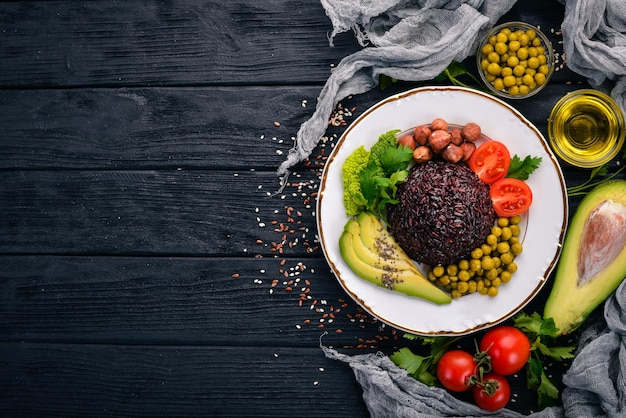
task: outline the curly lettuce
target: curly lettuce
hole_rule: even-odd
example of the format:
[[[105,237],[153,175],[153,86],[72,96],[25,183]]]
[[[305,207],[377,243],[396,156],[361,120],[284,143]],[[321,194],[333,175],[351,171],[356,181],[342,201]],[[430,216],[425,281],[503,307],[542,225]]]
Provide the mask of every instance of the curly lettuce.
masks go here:
[[[361,188],[361,173],[369,163],[370,157],[370,152],[366,150],[364,146],[360,146],[350,155],[346,159],[342,167],[342,171],[344,191],[344,204],[347,216],[355,216],[364,211],[367,205],[367,201],[363,195]]]

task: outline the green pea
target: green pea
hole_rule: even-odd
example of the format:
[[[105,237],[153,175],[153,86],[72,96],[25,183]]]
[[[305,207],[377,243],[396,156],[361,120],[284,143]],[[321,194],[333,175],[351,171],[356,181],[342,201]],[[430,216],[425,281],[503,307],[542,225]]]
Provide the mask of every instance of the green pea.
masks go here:
[[[457,265],[451,264],[446,267],[446,271],[448,275],[452,276],[456,276],[458,273],[459,268],[458,267]]]
[[[444,269],[443,266],[435,266],[432,270],[433,273],[435,277],[442,277],[444,273]]]
[[[497,251],[501,254],[507,253],[510,249],[510,246],[508,242],[504,241],[502,242],[500,242],[497,246]]]
[[[492,258],[487,256],[483,257],[481,265],[481,266],[483,270],[490,270],[494,268],[494,262]]]
[[[470,255],[472,259],[477,260],[483,257],[483,251],[481,248],[477,248],[473,250]],[[470,263],[470,269],[471,267],[471,261]]]

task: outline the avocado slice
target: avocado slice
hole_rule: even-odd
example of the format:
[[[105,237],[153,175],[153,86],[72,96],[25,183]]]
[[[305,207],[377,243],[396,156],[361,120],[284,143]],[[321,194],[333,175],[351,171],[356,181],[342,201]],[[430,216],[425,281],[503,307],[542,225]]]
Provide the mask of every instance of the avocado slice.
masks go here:
[[[357,220],[361,228],[361,237],[365,246],[371,250],[378,253],[383,257],[388,259],[407,260],[412,267],[416,267],[414,263],[395,240],[378,218],[371,213],[363,212],[358,216]]]
[[[366,247],[360,235],[361,231],[360,223],[350,218],[340,237],[339,246],[342,257],[351,270],[360,277],[377,285],[385,288],[430,301],[436,304],[446,304],[451,302],[451,296],[431,283],[413,264],[407,264],[407,260],[388,259]]]
[[[572,219],[564,241],[562,253],[557,268],[554,284],[544,309],[544,318],[553,318],[560,334],[567,334],[578,328],[591,312],[614,292],[626,276],[626,180],[617,180],[599,186],[590,192],[582,201]]]
[[[364,234],[368,231],[368,227],[363,227],[359,221],[350,218],[343,230],[350,232],[354,241],[353,246],[357,255],[361,260],[370,265],[388,271],[412,270],[417,274],[421,274],[417,269],[410,259],[403,259],[398,256],[391,257],[388,248],[379,243],[380,238],[375,236],[374,241],[379,244],[372,246],[368,246],[365,241]]]

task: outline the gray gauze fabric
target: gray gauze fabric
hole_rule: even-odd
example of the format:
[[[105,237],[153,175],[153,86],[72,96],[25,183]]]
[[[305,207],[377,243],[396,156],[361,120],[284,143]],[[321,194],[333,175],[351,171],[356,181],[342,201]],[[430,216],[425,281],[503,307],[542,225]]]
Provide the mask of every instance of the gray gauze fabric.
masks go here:
[[[563,407],[550,407],[528,416],[535,418],[575,417],[626,417],[626,317],[626,281],[604,304],[604,318],[590,318],[581,334],[578,349],[573,364],[562,379],[566,386],[562,394]],[[363,398],[372,417],[420,418],[435,417],[463,417],[496,416],[506,418],[524,416],[506,408],[490,414],[472,404],[458,400],[444,389],[427,386],[409,376],[406,371],[397,367],[388,357],[381,354],[370,354],[350,356],[327,347],[321,346],[326,356],[349,364],[363,390]]]
[[[310,119],[302,124],[297,134],[295,143],[285,160],[278,169],[278,175],[285,176],[292,166],[308,157],[326,131],[328,119],[338,102],[348,96],[366,92],[377,85],[380,74],[407,81],[416,81],[433,79],[453,61],[460,61],[473,54],[480,37],[514,4],[514,0],[320,0],[334,27],[330,40],[338,33],[352,29],[363,46],[367,43],[373,46],[364,48],[343,59],[331,73],[318,98],[316,110]]]
[[[617,102],[623,111],[626,109],[626,0],[559,0],[565,7],[565,15],[562,28],[566,61],[568,68],[588,78],[591,85],[602,90],[608,90],[613,99]]]

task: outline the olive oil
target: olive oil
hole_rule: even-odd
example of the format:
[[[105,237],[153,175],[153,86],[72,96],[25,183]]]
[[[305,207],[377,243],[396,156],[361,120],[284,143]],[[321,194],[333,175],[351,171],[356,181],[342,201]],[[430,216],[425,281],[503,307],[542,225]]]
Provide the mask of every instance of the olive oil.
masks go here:
[[[620,150],[624,141],[624,116],[615,102],[608,96],[596,90],[585,89],[572,92],[565,96],[556,104],[551,113],[548,123],[549,140],[553,149],[557,155],[567,162],[574,165],[587,168],[600,166],[613,158]]]

